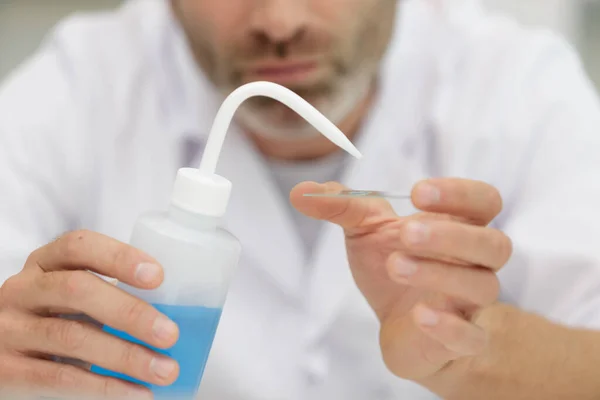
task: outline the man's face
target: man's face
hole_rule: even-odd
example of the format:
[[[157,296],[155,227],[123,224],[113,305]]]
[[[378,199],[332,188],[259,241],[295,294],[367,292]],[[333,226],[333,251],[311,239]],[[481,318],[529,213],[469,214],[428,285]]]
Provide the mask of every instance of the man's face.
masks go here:
[[[364,98],[373,83],[381,58],[387,47],[393,27],[397,0],[172,0],[174,8],[185,30],[196,58],[205,73],[225,96],[239,86],[252,81],[265,80],[286,86],[307,100],[334,122],[339,122]],[[240,109],[238,116],[246,127],[258,133],[287,137],[299,136],[306,132],[312,132],[303,120],[277,101],[261,97],[248,100]]]

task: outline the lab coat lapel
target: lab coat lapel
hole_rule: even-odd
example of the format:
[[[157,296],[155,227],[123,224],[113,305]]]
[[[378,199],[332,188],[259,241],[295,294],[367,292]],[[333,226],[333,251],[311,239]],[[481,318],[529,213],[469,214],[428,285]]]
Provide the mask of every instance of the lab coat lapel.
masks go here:
[[[298,295],[301,287],[304,256],[301,243],[290,214],[288,199],[284,197],[272,179],[267,166],[259,153],[235,125],[231,125],[217,169],[219,174],[230,180],[233,186],[230,204],[225,217],[225,226],[241,241],[243,248],[242,259],[248,261],[247,265],[259,268],[288,295]]]

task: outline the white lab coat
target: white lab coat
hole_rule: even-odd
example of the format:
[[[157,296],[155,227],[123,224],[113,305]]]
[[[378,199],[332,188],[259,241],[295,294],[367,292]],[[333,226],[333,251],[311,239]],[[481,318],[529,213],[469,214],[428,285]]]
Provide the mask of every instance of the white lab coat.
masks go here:
[[[489,16],[469,1],[457,2],[444,11],[445,2],[414,0],[401,3],[397,33],[384,63],[378,100],[356,144],[366,157],[350,167],[341,180],[350,187],[409,191],[415,181],[432,176],[457,176],[485,180],[501,189],[506,209],[494,223],[513,237],[516,253],[501,275],[503,300],[564,323],[600,327],[600,156],[600,108],[595,94],[571,48],[548,32],[529,32],[505,19]],[[36,54],[10,76],[0,90],[0,280],[18,272],[29,252],[67,230],[84,227],[127,241],[136,216],[148,209],[165,209],[176,170],[183,165],[196,165],[219,102],[206,80],[196,71],[184,41],[163,0],[130,1],[115,13],[73,16],[60,24]],[[414,384],[395,378],[385,369],[378,349],[378,323],[353,283],[347,265],[342,234],[336,226],[324,227],[311,265],[303,265],[302,246],[294,230],[287,203],[273,183],[260,156],[233,125],[218,167],[219,173],[232,180],[234,189],[225,224],[243,243],[243,257],[226,306],[201,390],[201,400],[299,400],[430,399],[436,397]],[[415,211],[405,201],[394,205],[402,215]]]

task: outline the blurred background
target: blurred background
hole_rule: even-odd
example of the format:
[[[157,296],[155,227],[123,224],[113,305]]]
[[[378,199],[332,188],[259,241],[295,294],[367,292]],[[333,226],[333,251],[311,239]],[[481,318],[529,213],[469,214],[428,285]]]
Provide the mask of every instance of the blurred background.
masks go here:
[[[580,52],[591,77],[600,89],[600,52],[596,51],[600,44],[600,0],[483,0],[490,8],[512,14],[524,23],[547,27],[563,34]],[[114,7],[123,0],[0,0],[0,80],[38,46],[45,33],[61,18],[74,11],[100,9]]]

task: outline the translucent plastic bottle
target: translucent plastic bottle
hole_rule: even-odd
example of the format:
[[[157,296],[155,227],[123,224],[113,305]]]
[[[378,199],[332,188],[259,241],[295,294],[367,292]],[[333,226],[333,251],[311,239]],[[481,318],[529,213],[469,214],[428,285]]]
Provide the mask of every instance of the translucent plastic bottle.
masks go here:
[[[241,248],[236,238],[219,226],[219,218],[192,214],[172,204],[168,212],[152,212],[141,216],[135,226],[130,243],[156,258],[164,268],[165,274],[163,284],[156,290],[144,291],[119,283],[120,287],[150,303],[178,325],[180,333],[177,343],[167,350],[150,347],[155,351],[173,358],[179,363],[180,373],[174,384],[165,387],[150,385],[120,374],[94,367],[93,372],[128,380],[150,387],[157,398],[192,399],[198,389],[223,308],[229,284],[236,267]],[[141,344],[139,340],[106,326],[104,330],[119,337]]]
[[[180,369],[179,377],[171,386],[155,386],[93,365],[92,371],[101,375],[112,376],[138,383],[150,388],[157,399],[193,399],[197,393],[223,309],[230,284],[236,269],[242,246],[233,235],[221,227],[220,222],[226,211],[232,186],[228,180],[214,173],[227,130],[235,111],[244,100],[253,96],[268,96],[280,101],[297,112],[333,142],[359,159],[360,154],[343,133],[308,103],[289,90],[270,82],[254,82],[238,88],[225,100],[218,113],[209,138],[200,168],[183,168],[179,170],[175,181],[169,210],[150,212],[139,217],[133,230],[130,244],[152,255],[164,268],[164,281],[159,288],[152,290],[140,290],[119,282],[118,287],[146,301],[173,320],[179,327],[179,339],[173,347],[166,350],[154,348],[124,333],[105,325],[104,330],[116,336],[148,347],[177,361]]]

